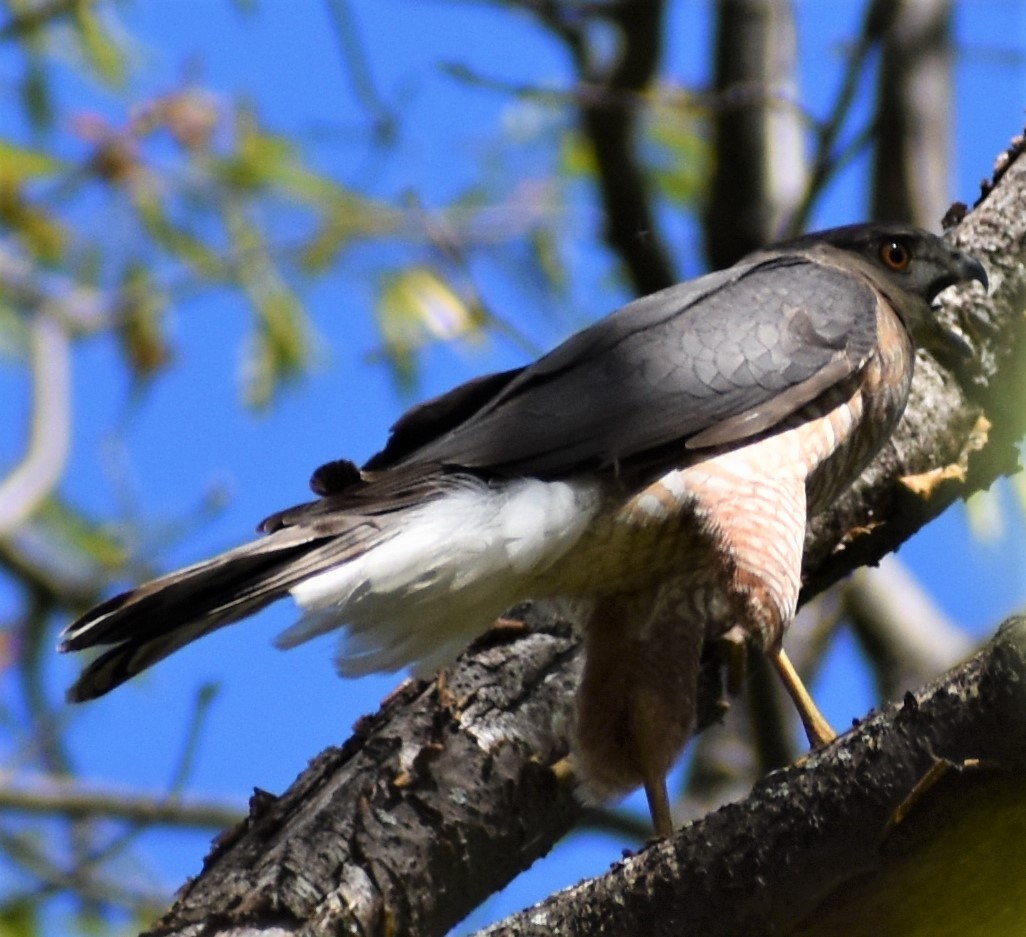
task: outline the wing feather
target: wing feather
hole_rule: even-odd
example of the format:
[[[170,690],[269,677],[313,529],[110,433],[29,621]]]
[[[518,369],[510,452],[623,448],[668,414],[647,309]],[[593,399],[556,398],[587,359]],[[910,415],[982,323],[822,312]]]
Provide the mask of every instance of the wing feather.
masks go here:
[[[578,334],[530,366],[477,382],[470,392],[460,388],[415,411],[396,424],[400,429],[386,448],[367,464],[377,470],[419,464],[436,464],[502,474],[556,478],[584,468],[622,466],[668,447],[695,448],[737,442],[767,430],[863,366],[876,342],[876,296],[868,283],[854,274],[792,253],[746,263],[678,285],[636,301]]]

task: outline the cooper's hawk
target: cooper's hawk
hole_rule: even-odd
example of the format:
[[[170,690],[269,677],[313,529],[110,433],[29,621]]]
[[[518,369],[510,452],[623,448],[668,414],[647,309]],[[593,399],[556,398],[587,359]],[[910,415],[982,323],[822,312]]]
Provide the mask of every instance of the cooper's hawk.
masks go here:
[[[698,664],[703,641],[738,625],[788,673],[780,641],[797,608],[805,523],[849,486],[892,431],[906,404],[914,363],[914,343],[951,346],[952,336],[940,327],[929,304],[943,288],[968,280],[988,281],[982,265],[933,236],[904,226],[873,224],[832,229],[759,252],[731,267],[639,299],[583,331],[528,367],[482,377],[412,409],[396,423],[386,446],[360,469],[344,460],[317,469],[310,482],[319,499],[274,514],[260,525],[265,537],[110,599],[66,628],[60,650],[113,645],[85,670],[68,694],[75,702],[98,697],[185,644],[291,593],[304,614],[277,642],[287,648],[334,629],[344,629],[337,665],[345,676],[406,667],[437,668],[517,601],[569,596],[584,610],[586,665],[578,699],[577,758],[592,789],[610,794],[644,784],[658,832],[671,830],[665,775],[693,728]]]

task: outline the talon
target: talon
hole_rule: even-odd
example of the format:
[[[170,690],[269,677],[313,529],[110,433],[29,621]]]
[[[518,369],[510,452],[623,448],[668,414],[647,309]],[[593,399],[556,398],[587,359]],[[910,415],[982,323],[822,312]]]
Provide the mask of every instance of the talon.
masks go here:
[[[577,779],[577,775],[570,757],[566,756],[558,760],[548,767],[556,779],[561,784],[574,783]]]

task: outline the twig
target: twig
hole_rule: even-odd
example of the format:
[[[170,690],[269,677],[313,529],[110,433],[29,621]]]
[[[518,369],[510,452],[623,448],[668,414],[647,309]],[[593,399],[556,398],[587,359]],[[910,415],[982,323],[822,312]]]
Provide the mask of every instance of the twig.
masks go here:
[[[867,9],[861,33],[851,54],[840,89],[828,117],[819,130],[815,156],[805,192],[787,227],[788,233],[796,234],[805,229],[817,198],[842,160],[834,154],[834,148],[854,103],[861,79],[872,52],[886,30],[893,13],[889,0],[874,0]]]
[[[79,783],[48,777],[40,780],[31,786],[0,776],[0,811],[63,816],[77,818],[85,817],[112,819],[142,824],[213,829],[222,829],[238,822],[245,812],[244,806],[223,802],[112,790],[85,786]]]
[[[382,98],[375,85],[365,51],[360,41],[349,0],[328,0],[327,7],[329,18],[339,45],[341,62],[348,71],[355,96],[372,116],[375,138],[379,143],[386,144],[393,142],[396,136],[397,124],[396,115]]]

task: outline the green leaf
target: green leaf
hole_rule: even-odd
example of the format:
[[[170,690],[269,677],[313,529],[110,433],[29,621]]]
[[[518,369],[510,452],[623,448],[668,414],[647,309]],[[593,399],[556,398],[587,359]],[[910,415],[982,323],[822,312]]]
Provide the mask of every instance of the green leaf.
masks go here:
[[[58,219],[25,198],[20,186],[0,184],[0,227],[5,227],[17,236],[28,249],[44,262],[53,263],[60,259],[67,241],[67,232]]]
[[[538,267],[542,272],[549,286],[561,293],[565,293],[568,283],[567,273],[559,254],[559,242],[551,228],[538,226],[529,234],[529,240],[532,256]]]
[[[262,232],[247,216],[238,204],[225,202],[225,218],[236,263],[235,272],[239,282],[257,313],[257,325],[246,360],[244,390],[247,404],[259,408],[268,405],[284,380],[294,377],[305,367],[309,356],[309,339],[303,307],[281,276],[275,265]]]
[[[712,164],[712,154],[705,132],[705,126],[690,106],[687,98],[679,93],[660,97],[646,113],[644,144],[646,161],[661,194],[675,204],[691,209],[699,204],[708,187]]]
[[[560,157],[560,171],[570,177],[586,177],[594,175],[596,171],[596,164],[594,154],[590,143],[577,129],[570,129],[561,136]]]
[[[18,900],[8,904],[0,905],[0,937],[36,937],[40,932],[38,913],[39,909],[36,903],[25,900]]]
[[[251,194],[274,190],[300,202],[319,208],[325,204],[338,201],[340,205],[352,208],[355,200],[364,201],[330,178],[314,171],[304,163],[295,144],[285,136],[268,131],[260,125],[257,115],[251,108],[239,106],[235,114],[235,147],[230,156],[223,158],[218,165],[219,173],[223,181],[235,190]]]
[[[260,409],[269,405],[284,382],[293,378],[303,369],[308,358],[308,343],[301,305],[287,289],[261,290],[250,295],[258,314],[258,327],[252,338],[251,349],[246,359],[244,377],[244,398],[249,406]]]
[[[304,270],[309,273],[317,273],[326,269],[337,260],[340,253],[358,239],[381,237],[398,232],[404,223],[403,214],[397,210],[351,192],[338,186],[331,196],[320,204],[321,218],[318,230],[301,251],[300,260]]]
[[[61,546],[63,550],[70,550],[109,571],[118,569],[125,563],[126,556],[123,546],[107,527],[98,524],[65,501],[57,497],[49,497],[33,516],[32,524],[50,541]]]
[[[126,57],[119,44],[106,30],[93,5],[89,3],[78,2],[73,5],[74,15],[71,20],[74,32],[85,59],[103,81],[113,86],[120,87],[124,85],[127,72]]]
[[[55,174],[63,169],[62,161],[42,151],[20,146],[6,139],[0,138],[0,185],[7,186],[19,185],[28,180]]]
[[[416,353],[429,341],[446,341],[480,334],[483,320],[480,311],[467,303],[433,270],[424,266],[416,266],[386,275],[382,282],[375,311],[377,321],[384,343],[386,356],[400,386],[408,390],[416,379]]]
[[[217,279],[223,276],[223,264],[218,253],[189,232],[172,222],[158,198],[144,185],[133,190],[133,205],[144,228],[157,244],[169,253],[185,262],[202,278]]]

